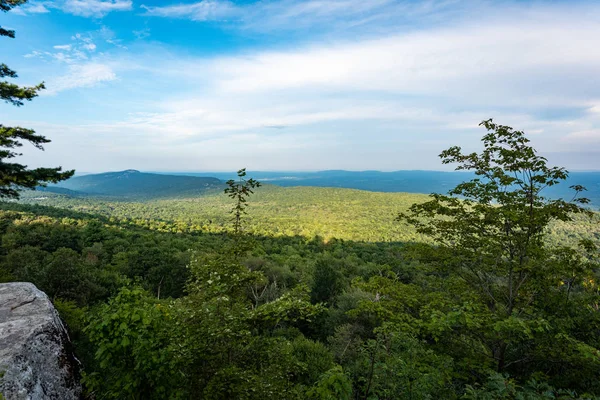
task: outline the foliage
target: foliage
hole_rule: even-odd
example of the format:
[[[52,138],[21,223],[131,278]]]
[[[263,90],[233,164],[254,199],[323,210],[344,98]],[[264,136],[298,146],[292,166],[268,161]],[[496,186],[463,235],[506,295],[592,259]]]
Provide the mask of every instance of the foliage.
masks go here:
[[[92,174],[75,177],[56,186],[48,187],[47,191],[73,196],[100,195],[116,199],[141,201],[159,198],[187,198],[205,194],[215,187],[213,183],[221,182],[221,187],[228,179],[238,179],[235,172],[188,173],[175,175],[142,173],[134,170]],[[370,171],[342,171],[294,172],[256,172],[255,178],[262,182],[269,182],[265,186],[275,185],[281,187],[301,187],[307,190],[311,188],[343,188],[374,192],[399,193],[441,193],[458,184],[475,176],[472,172],[413,171],[403,170],[390,172]],[[575,183],[583,185],[587,188],[586,197],[590,199],[589,207],[597,210],[600,206],[600,187],[597,183],[600,177],[600,172],[571,172],[567,180],[559,184],[545,190],[547,196],[553,198],[571,198],[573,190],[568,187]],[[128,177],[133,179],[122,179],[118,177]]]
[[[438,246],[432,249],[439,261],[439,272],[459,279],[473,295],[464,306],[461,318],[470,318],[457,326],[455,322],[443,329],[447,333],[460,335],[474,346],[480,347],[498,372],[510,371],[525,377],[541,368],[552,371],[558,364],[574,366],[584,361],[552,357],[557,340],[576,354],[576,347],[583,344],[575,337],[579,335],[564,325],[551,322],[574,315],[577,302],[586,298],[584,282],[592,277],[598,266],[590,257],[596,246],[590,244],[580,250],[547,246],[545,239],[550,221],[571,221],[573,214],[586,212],[577,203],[586,204],[586,199],[576,197],[585,188],[574,186],[574,202],[545,199],[541,191],[567,178],[567,172],[562,168],[548,167],[544,158],[537,155],[524,133],[488,120],[481,123],[490,132],[483,137],[483,153],[462,154],[460,147],[452,147],[440,155],[444,163],[459,163],[458,170],[473,170],[477,177],[456,187],[447,195],[433,194],[430,201],[412,206],[409,212],[398,217],[416,226],[417,230],[434,238]],[[598,354],[597,346],[583,351]],[[451,314],[443,316],[443,312],[436,320],[449,318]],[[593,311],[588,317],[594,319]]]
[[[308,398],[318,400],[351,400],[352,388],[349,378],[344,374],[343,370],[340,366],[336,366],[323,374],[316,385],[307,392]]]
[[[252,212],[245,216],[245,233],[257,236],[285,237],[302,236],[307,239],[319,236],[325,240],[338,239],[376,243],[381,242],[432,242],[430,238],[417,232],[413,226],[401,226],[392,219],[399,211],[406,212],[412,204],[426,202],[428,197],[422,194],[392,193],[377,193],[346,189],[301,187],[286,188],[264,185],[252,195]],[[224,194],[215,193],[193,198],[175,198],[132,202],[86,197],[70,197],[44,192],[23,192],[20,202],[50,206],[97,215],[115,221],[119,221],[125,226],[137,226],[161,232],[202,233],[223,233],[230,231],[231,219],[227,213],[231,208],[231,199]],[[576,245],[582,238],[591,238],[600,243],[600,215],[596,213],[592,219],[582,214],[573,215],[573,221],[553,221],[549,227],[548,244]]]
[[[242,231],[242,215],[246,214],[247,198],[254,193],[253,189],[260,187],[261,183],[252,178],[248,179],[245,178],[246,174],[246,169],[244,168],[237,172],[238,177],[238,181],[228,180],[226,183],[228,187],[223,192],[236,202],[231,212],[233,215],[233,229],[235,235],[240,235]]]
[[[95,355],[98,371],[87,375],[84,381],[92,393],[100,393],[103,398],[159,399],[179,397],[178,383],[180,378],[177,368],[173,363],[168,347],[168,334],[171,321],[169,311],[139,288],[121,288],[116,297],[100,307],[96,315],[92,317],[85,331],[96,350]]]
[[[206,399],[245,398],[278,398],[282,396],[295,397],[297,392],[289,378],[298,372],[300,360],[305,359],[307,352],[299,352],[299,338],[292,344],[283,337],[272,337],[273,330],[305,320],[321,310],[302,299],[289,295],[255,309],[247,295],[248,284],[261,278],[260,274],[248,270],[225,257],[219,257],[208,260],[193,259],[191,263],[192,278],[188,286],[189,295],[175,302],[158,303],[140,289],[121,289],[117,297],[101,308],[86,330],[90,340],[95,346],[99,372],[88,376],[85,380],[92,391],[99,391],[108,398],[176,398],[180,396]],[[325,368],[333,364],[325,348],[318,357],[327,359]],[[294,362],[294,352],[301,359]]]
[[[311,298],[313,302],[329,302],[342,292],[344,288],[343,278],[343,273],[339,264],[335,262],[335,259],[319,259],[315,264],[315,270],[313,276],[313,284],[311,290]]]
[[[19,127],[8,127],[0,124],[0,198],[19,198],[19,188],[35,189],[39,185],[49,182],[55,183],[67,179],[73,175],[74,171],[61,172],[62,168],[43,168],[29,169],[24,165],[8,161],[22,154],[13,150],[23,146],[23,142],[28,142],[39,150],[43,150],[43,144],[49,143],[49,140],[42,136],[38,135],[32,130]],[[22,106],[25,101],[29,101],[38,95],[39,91],[45,88],[43,83],[33,87],[22,87],[7,81],[0,81],[0,99],[15,106]],[[27,2],[23,0],[0,0],[0,10],[6,12],[17,6]],[[17,73],[2,62],[0,66],[0,78],[18,78]],[[15,38],[15,32],[0,27],[0,37],[5,36],[9,38]]]
[[[462,164],[479,163],[483,172],[494,159],[506,163],[489,169],[498,183],[514,179],[512,167],[526,161],[532,171],[516,177],[534,180],[520,187],[518,180],[495,186],[486,178],[460,185],[450,196],[432,196],[366,192],[339,189],[263,187],[252,194],[252,213],[238,215],[245,228],[237,235],[229,235],[231,198],[225,193],[192,198],[126,202],[86,197],[72,198],[47,192],[25,193],[21,202],[0,203],[0,278],[32,281],[51,296],[71,332],[79,359],[85,363],[87,393],[96,398],[293,399],[492,399],[593,398],[600,395],[600,312],[598,214],[589,216],[575,205],[541,198],[542,177],[554,174],[559,181],[565,171],[550,168],[532,152],[521,133],[491,125],[489,156],[467,155]],[[393,211],[402,211],[416,226],[403,226],[392,221]],[[456,160],[464,155],[455,149],[446,155]],[[500,351],[504,347],[504,365],[499,369]],[[498,144],[498,129],[507,142]]]
[[[517,384],[514,379],[511,379],[507,376],[497,373],[493,373],[483,385],[478,385],[475,387],[468,385],[463,399],[470,400],[500,400],[504,399],[529,400],[537,400],[554,399],[559,400],[596,399],[596,396],[588,395],[579,396],[576,392],[562,389],[558,390],[553,388],[545,382],[532,379],[522,386]]]

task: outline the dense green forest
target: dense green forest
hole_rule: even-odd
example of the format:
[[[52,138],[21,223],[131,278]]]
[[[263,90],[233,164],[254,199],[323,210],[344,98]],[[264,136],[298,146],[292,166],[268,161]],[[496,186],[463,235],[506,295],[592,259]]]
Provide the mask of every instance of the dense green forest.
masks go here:
[[[414,232],[393,221],[399,211],[405,210],[413,203],[427,199],[426,195],[395,193],[378,193],[344,189],[300,187],[288,188],[266,185],[257,190],[252,199],[252,212],[247,215],[247,232],[259,235],[321,237],[365,241],[409,241],[418,237]],[[94,214],[146,226],[150,229],[175,232],[224,232],[230,224],[231,200],[223,193],[213,193],[193,198],[153,199],[142,201],[126,201],[115,199],[102,199],[91,197],[74,197],[38,192],[27,192],[22,197],[22,203],[46,205]]]
[[[466,153],[457,145],[441,152],[441,164],[451,164],[459,173],[396,173],[331,171],[314,175],[259,177],[242,170],[232,177],[165,176],[132,170],[74,177],[75,170],[36,166],[43,159],[23,158],[21,151],[42,150],[51,139],[15,124],[21,120],[62,135],[58,143],[87,142],[60,150],[67,154],[82,151],[68,163],[126,161],[168,166],[169,158],[218,160],[217,164],[260,159],[271,153],[242,142],[285,139],[274,148],[284,161],[302,156],[307,165],[322,163],[329,150],[341,151],[327,163],[371,153],[370,157],[403,157],[412,149],[440,142],[429,131],[441,126],[463,139],[464,117],[485,109],[425,107],[426,97],[448,104],[468,96],[471,106],[511,85],[525,87],[524,112],[489,102],[488,106],[514,118],[533,114],[538,99],[566,96],[567,103],[541,119],[519,118],[529,126],[562,114],[577,123],[572,111],[589,114],[599,110],[588,98],[576,101],[569,92],[580,91],[576,82],[550,95],[538,91],[556,71],[551,69],[525,85],[517,72],[524,68],[535,74],[544,66],[568,70],[556,59],[547,64],[532,62],[546,43],[529,40],[534,37],[558,38],[551,30],[527,31],[510,4],[510,29],[490,30],[482,19],[477,30],[455,34],[443,21],[440,5],[428,4],[419,12],[405,4],[386,18],[350,3],[292,2],[283,23],[318,31],[318,26],[302,24],[307,10],[340,32],[373,20],[378,26],[339,42],[332,34],[310,38],[309,57],[268,51],[238,13],[257,16],[271,44],[291,49],[300,43],[278,39],[264,14],[279,8],[277,2],[240,3],[207,1],[167,6],[167,14],[179,17],[190,6],[206,32],[221,19],[240,27],[263,53],[246,52],[236,37],[193,34],[182,19],[152,30],[152,43],[132,45],[153,52],[152,59],[107,50],[106,43],[123,50],[130,46],[122,30],[114,33],[102,19],[109,11],[128,10],[145,18],[144,25],[123,25],[140,40],[150,35],[149,17],[166,7],[110,1],[37,2],[19,10],[28,0],[0,0],[0,12],[30,17],[60,10],[78,17],[92,17],[94,30],[83,34],[85,24],[62,18],[56,25],[36,24],[36,31],[49,33],[55,53],[37,51],[35,41],[9,52],[26,71],[25,81],[37,78],[38,64],[63,63],[50,94],[73,90],[55,103],[50,95],[34,115],[16,113],[0,129],[0,282],[30,281],[49,296],[68,329],[75,354],[80,361],[85,400],[123,399],[142,400],[389,400],[454,399],[493,400],[600,399],[600,214],[598,173],[571,174],[539,155],[523,132],[485,119],[479,152]],[[386,133],[420,128],[418,123],[393,127],[397,107],[409,120],[434,119],[437,125],[426,125],[417,145],[393,154],[391,146],[403,146],[411,140],[380,141],[383,129],[365,128],[381,109]],[[401,56],[380,58],[378,47],[389,42],[375,37],[388,18],[408,27],[433,22],[442,27],[440,40],[403,29],[402,45],[387,47]],[[19,108],[38,96],[46,84],[16,85],[17,72],[0,62],[0,101]],[[569,139],[591,139],[595,132],[570,122],[538,127],[552,140],[560,137],[551,131],[564,126],[565,151],[578,155]],[[174,55],[187,41],[207,42],[202,55],[217,55],[220,42],[230,44],[225,62],[205,62],[190,51],[183,62]],[[531,58],[503,70],[502,64],[513,60],[504,39],[525,37]],[[488,41],[458,43],[481,31],[499,50],[470,61],[463,49],[486,49]],[[422,188],[426,177],[443,189],[431,194],[386,193],[405,187]],[[302,138],[316,142],[299,153],[286,142],[296,141],[302,125],[314,133]],[[120,92],[100,91],[97,97],[74,91],[114,81]],[[340,25],[325,15],[346,9],[359,18]],[[267,182],[289,183],[297,179],[320,187],[276,187]],[[358,61],[366,56],[392,65],[382,70]],[[354,63],[354,72],[330,83],[342,66]],[[366,80],[377,74],[376,86],[348,86],[349,81]],[[308,70],[304,78],[285,83],[280,72],[296,74]],[[15,39],[15,29],[0,25],[0,39]],[[320,138],[319,123],[333,126],[336,135]],[[179,37],[168,47],[161,47],[160,33]],[[381,90],[393,101],[389,107],[372,95]],[[463,73],[477,84],[461,93]],[[216,104],[187,96],[199,89]],[[303,90],[288,92],[302,103],[288,103],[284,94],[294,86]],[[268,101],[250,87],[262,88],[266,77]],[[563,48],[575,38],[558,30]],[[60,25],[68,26],[74,34],[56,36]],[[149,69],[168,77],[186,75],[168,83]],[[475,86],[486,89],[485,97],[474,98]],[[194,74],[182,74],[178,64],[186,64]],[[344,43],[343,57],[336,49],[334,42]],[[480,15],[488,8],[466,6]],[[248,133],[269,128],[268,136]],[[314,47],[326,37],[329,48]],[[413,83],[398,85],[395,75]],[[360,44],[368,37],[377,48]],[[236,69],[252,72],[247,80]],[[576,50],[568,63],[578,64]],[[502,20],[496,5],[491,14]],[[354,91],[363,99],[347,97]],[[445,85],[444,93],[431,90]]]
[[[291,187],[285,188],[265,184],[252,198],[252,212],[246,216],[247,223],[246,231],[253,235],[320,237],[326,240],[333,238],[365,242],[416,242],[431,241],[426,235],[419,234],[412,226],[396,223],[395,218],[399,212],[406,211],[412,204],[426,201],[429,196],[422,194],[396,193],[384,193],[347,189],[308,187]],[[125,225],[143,226],[151,230],[177,233],[226,232],[230,225],[231,200],[223,193],[210,192],[202,196],[189,198],[151,199],[143,201],[130,201],[107,198],[69,196],[35,191],[23,192],[20,202],[24,204],[50,206],[104,217]],[[550,226],[548,240],[556,244],[561,243],[575,244],[583,238],[593,238],[600,241],[600,225],[597,217],[577,215],[572,222],[554,221]]]
[[[298,186],[349,188],[379,192],[397,192],[422,193],[445,192],[463,181],[472,179],[475,175],[469,172],[452,172],[412,170],[404,170],[388,172],[376,171],[362,171],[328,170],[327,171],[305,172],[291,171],[287,172],[267,171],[251,171],[252,176],[263,182],[285,187]],[[572,171],[566,180],[555,186],[547,188],[546,195],[552,198],[570,198],[572,192],[569,186],[576,184],[585,186],[587,190],[585,195],[590,201],[590,205],[596,209],[600,208],[600,172],[590,172]],[[178,173],[187,176],[210,176],[225,180],[230,179],[234,173],[214,172],[190,173]],[[70,181],[66,181],[64,185],[68,185]]]
[[[77,354],[84,364],[84,382],[89,398],[140,399],[547,399],[600,398],[600,298],[598,258],[599,217],[576,204],[542,198],[543,187],[565,179],[565,170],[550,167],[529,147],[522,133],[487,121],[486,151],[464,156],[457,147],[442,153],[443,161],[476,168],[483,178],[461,183],[447,195],[415,195],[365,192],[347,189],[251,187],[243,174],[222,195],[130,202],[38,192],[25,193],[20,202],[2,202],[0,279],[31,281],[50,296],[69,327]]]

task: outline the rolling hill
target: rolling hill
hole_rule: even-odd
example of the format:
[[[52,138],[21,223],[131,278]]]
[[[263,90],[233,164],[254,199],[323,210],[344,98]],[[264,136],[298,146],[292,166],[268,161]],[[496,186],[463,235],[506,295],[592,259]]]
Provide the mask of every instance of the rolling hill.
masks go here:
[[[277,172],[249,171],[248,174],[261,182],[285,187],[296,186],[307,186],[345,188],[381,192],[432,193],[445,193],[463,181],[472,179],[474,175],[468,172],[453,172],[408,170],[388,172],[374,171],[358,171],[330,170],[329,171],[307,172]],[[596,209],[600,208],[600,172],[571,172],[567,181],[553,187],[545,189],[544,195],[551,198],[562,198],[568,200],[572,198],[573,192],[569,187],[576,184],[585,186],[588,190],[581,195],[590,199],[592,207]],[[205,173],[181,173],[181,175],[192,176],[212,176],[225,180],[235,177],[234,173],[213,172]]]
[[[266,185],[257,190],[250,199],[245,229],[249,233],[261,236],[300,236],[311,238],[317,235],[326,239],[334,238],[366,242],[418,242],[427,240],[410,226],[396,222],[395,218],[399,212],[405,212],[412,204],[426,201],[428,196],[421,194],[372,192],[352,189],[308,187],[280,187],[273,185]],[[231,224],[232,199],[220,191],[213,191],[202,196],[144,199],[140,201],[118,198],[78,197],[50,194],[41,198],[34,192],[25,192],[21,199],[21,203],[56,207],[76,212],[109,218],[124,219],[125,223],[165,232],[223,233]],[[551,228],[551,240],[556,243],[575,244],[584,237],[600,243],[600,214],[592,218],[581,216],[572,223],[555,222]]]
[[[145,173],[135,170],[126,170],[118,172],[111,172],[78,176],[72,178],[55,186],[49,186],[46,191],[72,195],[76,194],[109,197],[115,197],[135,199],[152,198],[183,197],[202,195],[217,190],[222,190],[225,183],[214,177],[182,176]],[[73,192],[69,193],[64,192],[65,189]]]
[[[128,199],[183,198],[194,197],[221,190],[225,187],[224,181],[236,178],[235,173],[221,172],[187,173],[148,173],[135,170],[76,176],[65,182],[47,187],[41,190],[75,197],[80,196],[108,197]],[[459,183],[473,178],[473,174],[466,172],[418,171],[396,171],[392,172],[331,170],[316,172],[276,172],[252,171],[247,174],[265,184],[287,187],[312,187],[357,189],[374,192],[430,193],[445,193]],[[590,206],[594,209],[600,209],[600,172],[573,172],[567,181],[544,190],[544,196],[551,198],[562,198],[568,200],[572,198],[573,192],[569,187],[576,184],[585,186],[588,190],[581,195],[590,199]]]

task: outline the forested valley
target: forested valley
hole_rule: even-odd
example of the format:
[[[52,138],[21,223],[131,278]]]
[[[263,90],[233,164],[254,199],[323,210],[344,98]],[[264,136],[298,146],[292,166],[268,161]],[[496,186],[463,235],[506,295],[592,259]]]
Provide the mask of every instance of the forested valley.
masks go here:
[[[600,334],[598,247],[600,240],[599,216],[575,203],[542,198],[543,188],[565,178],[565,170],[551,167],[528,146],[524,134],[486,120],[483,153],[463,155],[457,147],[442,153],[442,160],[475,169],[480,179],[464,182],[446,195],[383,194],[342,189],[261,187],[241,170],[239,180],[230,181],[225,194],[210,193],[200,197],[134,201],[71,196],[37,191],[23,193],[21,200],[1,203],[1,281],[31,281],[50,296],[67,325],[84,369],[83,381],[89,398],[182,399],[589,399],[600,397]]]
[[[361,2],[216,2],[147,5],[128,1],[54,1],[0,0],[0,10],[9,23],[0,26],[0,39],[14,39],[16,28],[42,38],[2,50],[34,85],[18,86],[16,71],[0,63],[0,100],[14,111],[0,125],[0,282],[31,282],[52,300],[27,284],[34,297],[20,302],[7,290],[1,306],[2,354],[9,352],[0,371],[2,385],[16,359],[30,357],[42,376],[23,366],[13,377],[10,398],[47,399],[42,382],[79,398],[81,380],[85,399],[182,400],[327,400],[458,399],[487,400],[600,399],[600,222],[597,174],[580,173],[588,182],[574,182],[565,168],[556,167],[534,149],[526,133],[487,119],[480,123],[481,143],[464,143],[476,127],[464,119],[494,110],[535,129],[549,149],[577,164],[597,169],[598,99],[594,88],[596,20],[584,21],[594,8],[545,9],[540,4],[467,4],[468,13],[437,2]],[[326,187],[278,187],[251,176],[243,168],[228,182],[209,176],[169,176],[129,170],[77,177],[74,170],[44,166],[63,157],[23,158],[22,150],[42,150],[51,140],[20,123],[49,131],[57,140],[70,166],[127,162],[171,168],[204,158],[215,163],[254,160],[257,166],[338,162],[347,165],[388,164],[404,157],[426,166],[423,150],[453,138],[472,152],[453,145],[438,156],[466,178],[431,194],[381,193]],[[401,184],[400,174],[369,173],[304,176],[319,186],[335,185],[352,174],[353,188],[381,188],[372,177],[386,175],[391,185]],[[35,301],[43,297],[48,325],[25,326],[22,342],[3,340],[16,334],[5,327],[18,320],[22,329]],[[15,111],[47,88],[36,73],[63,71],[50,78],[48,95],[31,115]],[[49,354],[60,373],[45,375],[43,356]],[[53,341],[57,343],[30,349],[24,340]],[[30,380],[31,397],[18,381]],[[53,375],[70,382],[54,387]],[[101,21],[120,27],[120,37]],[[158,17],[172,20],[148,28]],[[505,5],[506,25],[497,25]],[[423,185],[412,172],[412,188]],[[118,10],[126,16],[101,19]],[[358,36],[354,30],[375,22]],[[71,344],[80,365],[71,360]]]

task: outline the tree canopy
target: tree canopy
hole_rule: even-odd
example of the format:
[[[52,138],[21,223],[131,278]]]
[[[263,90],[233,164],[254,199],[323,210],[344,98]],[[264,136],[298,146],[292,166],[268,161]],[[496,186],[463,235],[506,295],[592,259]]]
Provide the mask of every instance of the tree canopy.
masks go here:
[[[567,171],[549,166],[534,150],[523,132],[485,120],[482,152],[466,154],[457,146],[443,152],[441,160],[475,172],[475,177],[445,194],[396,196],[340,189],[247,187],[248,178],[230,182],[222,196],[140,202],[117,202],[87,197],[74,198],[48,193],[25,201],[0,203],[0,280],[28,280],[50,295],[69,327],[79,357],[85,365],[85,384],[91,397],[147,399],[388,399],[600,399],[600,303],[597,213],[589,223],[584,201],[544,199],[544,188],[566,178]],[[330,225],[339,225],[338,233],[355,232],[357,239],[316,236]],[[403,233],[394,240],[383,241],[389,233],[385,219]],[[392,209],[404,210],[400,218],[411,227],[393,221]],[[303,225],[302,230],[281,232],[283,226]],[[575,185],[575,196],[584,190]]]
[[[565,331],[561,320],[566,320],[574,308],[593,307],[594,292],[587,292],[586,282],[595,280],[597,248],[591,241],[582,241],[579,248],[546,245],[551,221],[570,221],[577,213],[590,213],[580,205],[588,201],[577,196],[586,188],[573,185],[574,197],[568,201],[561,199],[551,200],[543,197],[543,190],[567,178],[568,172],[563,168],[548,166],[545,158],[538,155],[523,132],[495,123],[490,119],[480,123],[488,132],[482,139],[484,150],[480,153],[464,154],[460,147],[452,147],[439,154],[444,164],[457,163],[457,170],[470,170],[476,174],[476,178],[458,185],[446,195],[434,194],[428,202],[413,205],[408,213],[400,214],[399,219],[416,226],[418,231],[433,238],[436,244],[432,251],[440,272],[448,274],[471,295],[461,312],[479,327],[475,329],[464,329],[462,336],[481,349],[497,372],[518,371],[519,375],[531,373],[542,366],[544,371],[575,370],[589,357],[598,352],[597,348],[583,346],[576,332]]]

